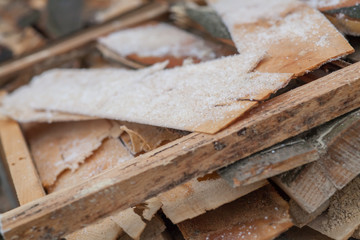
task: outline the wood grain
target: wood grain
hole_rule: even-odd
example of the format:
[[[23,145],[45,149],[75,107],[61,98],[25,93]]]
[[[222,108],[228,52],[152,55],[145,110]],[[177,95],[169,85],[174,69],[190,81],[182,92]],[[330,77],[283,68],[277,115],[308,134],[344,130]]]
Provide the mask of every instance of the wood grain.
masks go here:
[[[20,205],[25,204],[41,197],[46,196],[38,174],[31,157],[26,143],[21,131],[20,127],[17,122],[10,120],[0,120],[0,130],[1,152],[1,158],[7,161],[11,176]]]
[[[7,81],[8,77],[20,71],[28,68],[37,63],[44,61],[49,58],[53,57],[78,48],[88,43],[95,41],[99,37],[103,36],[110,33],[153,18],[157,17],[167,12],[168,8],[167,3],[155,1],[154,2],[146,5],[137,10],[125,15],[117,20],[110,22],[106,24],[97,26],[90,29],[65,40],[52,45],[22,58],[11,61],[0,66],[0,85]]]
[[[326,122],[334,118],[360,107],[360,63],[357,63],[293,90],[268,101],[228,128],[214,135],[198,134],[190,134],[154,150],[144,154],[124,164],[94,178],[90,181],[81,185],[51,194],[40,199],[3,214],[1,220],[3,234],[6,240],[16,236],[20,239],[30,238],[41,239],[58,238],[98,219],[106,216],[115,210],[125,209],[193,178],[206,174],[273,145]],[[72,217],[75,210],[77,218]]]

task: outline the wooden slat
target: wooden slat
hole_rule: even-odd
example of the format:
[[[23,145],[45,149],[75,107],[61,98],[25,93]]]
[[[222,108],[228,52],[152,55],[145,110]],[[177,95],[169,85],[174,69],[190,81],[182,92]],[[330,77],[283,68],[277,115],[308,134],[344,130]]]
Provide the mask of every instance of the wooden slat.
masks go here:
[[[0,120],[0,127],[1,153],[1,157],[7,162],[19,203],[22,205],[44,196],[46,196],[38,174],[31,157],[26,143],[18,123],[12,120]]]
[[[184,238],[188,240],[220,239],[259,240],[270,240],[277,236],[288,229],[293,225],[288,211],[289,207],[287,202],[269,185],[245,196],[232,202],[192,219],[187,220],[178,224],[179,228],[183,234]]]
[[[144,6],[129,14],[127,14],[115,21],[89,29],[88,31],[82,32],[70,38],[53,45],[52,45],[34,53],[24,57],[7,63],[0,66],[0,85],[6,82],[7,78],[17,72],[30,67],[37,63],[44,61],[49,58],[53,57],[78,48],[97,39],[97,38],[113,32],[130,26],[156,17],[167,12],[168,8],[167,3],[154,1],[154,2]]]
[[[46,239],[47,236],[60,237],[109,214],[115,210],[125,209],[195,177],[200,176],[227,165],[319,125],[359,107],[360,107],[360,62],[333,73],[323,78],[300,87],[277,97],[255,109],[247,116],[228,128],[214,135],[193,133],[138,157],[122,165],[94,178],[90,181],[81,185],[48,195],[39,200],[25,205],[3,214],[1,219],[2,229],[5,239],[10,239],[17,235],[21,240],[33,235],[35,239]],[[76,210],[77,218],[72,216]]]
[[[266,150],[239,161],[223,169],[219,170],[220,175],[232,185],[235,186],[247,185],[277,175],[305,164],[319,159],[319,155],[315,147],[313,146],[303,138],[295,138],[276,145]]]

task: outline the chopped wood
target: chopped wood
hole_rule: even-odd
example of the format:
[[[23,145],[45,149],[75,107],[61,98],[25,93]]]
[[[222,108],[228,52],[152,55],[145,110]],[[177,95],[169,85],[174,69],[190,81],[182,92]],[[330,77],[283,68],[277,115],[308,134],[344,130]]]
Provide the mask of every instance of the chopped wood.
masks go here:
[[[2,232],[6,240],[14,236],[25,238],[32,235],[36,238],[40,239],[51,234],[54,238],[63,236],[74,231],[84,224],[88,224],[111,213],[116,210],[126,209],[184,182],[230,164],[237,160],[248,156],[324,123],[334,118],[360,107],[360,79],[358,74],[360,63],[356,63],[318,80],[297,88],[274,98],[265,103],[259,108],[252,110],[247,117],[215,135],[192,133],[157,149],[144,154],[122,165],[93,178],[92,181],[60,192],[51,194],[1,215]],[[90,199],[96,199],[97,204],[90,203]],[[75,219],[71,213],[76,210],[77,214]],[[117,201],[108,201],[115,198]],[[28,231],[34,229],[33,233]]]
[[[22,70],[27,69],[40,62],[43,62],[49,59],[78,48],[94,41],[99,37],[106,35],[114,31],[125,28],[130,26],[159,16],[167,12],[169,6],[164,2],[154,1],[154,2],[146,5],[131,13],[116,20],[103,25],[96,26],[82,33],[66,39],[58,43],[38,51],[22,58],[3,64],[0,68],[0,85],[8,81],[10,77]]]
[[[228,28],[234,42],[239,52],[242,53],[256,49],[265,50],[269,54],[259,65],[256,69],[260,71],[269,72],[280,72],[293,73],[298,76],[317,68],[330,60],[352,53],[353,49],[346,40],[325,17],[318,11],[298,1],[288,1],[286,2],[274,0],[265,2],[260,0],[255,1],[251,0],[242,1],[230,0],[209,0],[207,1],[222,18]],[[273,8],[273,12],[268,10]]]
[[[3,119],[0,122],[0,132],[1,150],[0,148],[1,159],[6,161],[8,166],[19,203],[22,205],[43,197],[45,193],[38,174],[31,157],[28,148],[21,131],[20,127],[16,121]]]
[[[352,236],[353,238],[360,239],[360,228],[358,228],[354,233]]]
[[[111,50],[121,56],[140,63],[141,64],[149,65],[167,60],[169,60],[168,67],[181,66],[184,60],[190,58],[195,62],[213,59],[216,56],[213,50],[205,40],[187,32],[165,23],[158,23],[154,22],[149,24],[144,25],[119,31],[111,34],[98,40],[102,46]]]
[[[267,186],[249,194],[235,201],[200,216],[196,218],[179,223],[178,225],[186,240],[215,239],[235,239],[268,240],[272,239],[288,229],[293,225],[288,212],[288,203],[282,199],[272,187]]]
[[[304,227],[306,225],[312,221],[327,209],[329,205],[329,199],[325,202],[313,212],[309,213],[302,209],[295,201],[291,199],[289,203],[289,207],[290,207],[289,211],[293,221],[294,225],[300,228]]]
[[[15,102],[18,97],[28,100],[28,106],[37,109],[53,110],[111,119],[122,120],[184,130],[214,133],[229,125],[251,108],[257,104],[256,100],[266,99],[271,94],[286,85],[291,78],[291,74],[281,73],[268,73],[250,72],[262,58],[263,53],[246,53],[197,64],[193,64],[171,69],[160,70],[165,64],[156,65],[150,68],[140,70],[108,69],[72,70],[54,70],[46,72],[32,80],[31,84],[20,88],[6,97],[3,102],[5,109],[16,108]]]
[[[233,188],[216,173],[213,173],[197,179],[192,180],[158,196],[163,205],[162,209],[166,216],[175,224],[188,219],[191,219],[205,213],[207,211],[215,209],[225,204],[235,200],[257,189],[262,187],[268,183],[267,181],[262,181],[246,186]]]
[[[238,186],[250,184],[279,174],[289,170],[319,159],[319,155],[315,147],[313,146],[303,138],[295,138],[276,145],[266,150],[241,160],[225,168],[218,171],[222,177],[228,181],[232,186]]]
[[[78,168],[80,164],[84,162],[86,158],[92,155],[95,150],[99,148],[105,139],[111,137],[114,132],[114,128],[119,128],[119,126],[108,120],[91,120],[89,121],[56,123],[52,124],[37,124],[27,130],[26,134],[35,163],[44,187],[51,187],[55,182],[58,176],[67,169],[74,171]]]
[[[295,200],[298,205],[307,212],[311,213],[315,211],[323,204],[336,192],[336,188],[328,178],[325,171],[321,160],[316,162],[305,165],[273,178],[272,179],[275,183],[285,191],[291,198]]]
[[[341,118],[333,121],[317,129],[317,133],[309,139],[319,152],[321,156],[318,161],[296,169],[272,179],[286,192],[306,211],[312,213],[322,205],[335,193],[336,189],[342,188],[360,173],[360,165],[358,161],[360,154],[359,146],[360,140],[359,134],[360,120],[360,109]]]
[[[349,238],[360,225],[360,177],[358,176],[346,186],[341,190],[338,191],[330,200],[330,204],[329,209],[308,225],[312,228],[333,239],[340,240],[345,240]]]

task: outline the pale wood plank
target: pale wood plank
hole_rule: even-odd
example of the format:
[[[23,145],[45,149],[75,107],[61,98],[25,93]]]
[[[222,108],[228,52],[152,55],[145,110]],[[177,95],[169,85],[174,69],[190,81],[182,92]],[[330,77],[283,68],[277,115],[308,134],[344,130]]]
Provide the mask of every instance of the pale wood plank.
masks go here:
[[[191,219],[205,213],[207,211],[215,209],[225,204],[235,200],[269,183],[265,180],[245,186],[233,188],[223,179],[215,173],[196,179],[194,179],[171,190],[161,194],[158,196],[163,205],[162,209],[166,216],[175,224],[188,219]]]
[[[221,239],[233,239],[256,240],[268,240],[272,239],[288,229],[293,225],[288,212],[288,204],[278,194],[272,187],[268,185],[237,200],[200,216],[180,223],[178,225],[186,240]]]
[[[59,237],[76,230],[83,224],[88,224],[117,210],[125,209],[193,178],[213,171],[250,155],[319,125],[359,107],[360,107],[360,80],[359,73],[360,62],[329,75],[323,78],[300,87],[270,100],[230,127],[214,135],[198,134],[191,134],[138,157],[125,164],[96,177],[90,182],[53,194],[3,214],[1,220],[3,233],[6,239],[16,236],[23,238],[32,235],[38,239],[44,239],[49,233],[53,237]],[[73,211],[77,211],[77,218],[72,217]],[[96,200],[96,204],[91,203]]]
[[[0,120],[0,138],[2,146],[1,151],[1,155],[2,159],[6,160],[8,165],[17,196],[20,205],[23,205],[39,198],[46,196],[38,174],[31,157],[26,143],[21,131],[20,127],[17,122],[10,120]]]

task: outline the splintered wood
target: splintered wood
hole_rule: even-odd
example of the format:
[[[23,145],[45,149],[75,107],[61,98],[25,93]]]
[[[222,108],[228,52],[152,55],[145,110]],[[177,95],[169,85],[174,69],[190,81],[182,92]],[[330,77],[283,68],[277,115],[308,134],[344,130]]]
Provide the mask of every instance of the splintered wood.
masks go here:
[[[249,194],[235,201],[200,216],[196,218],[179,223],[178,225],[186,240],[221,239],[229,239],[268,240],[272,239],[292,226],[292,222],[288,213],[288,206],[287,202],[283,200],[271,186],[267,186]]]
[[[111,35],[99,39],[99,43],[115,52],[121,56],[146,64],[151,64],[169,59],[169,66],[181,65],[186,58],[190,58],[197,62],[212,59],[216,56],[211,47],[206,44],[205,40],[165,23],[154,23],[143,26],[128,29],[113,33]]]
[[[232,0],[208,0],[209,3],[222,18],[228,28],[234,42],[239,52],[241,53],[249,51],[260,50],[266,51],[268,55],[259,65],[256,69],[260,71],[269,72],[280,72],[293,73],[298,76],[318,67],[328,61],[345,55],[351,53],[353,49],[344,38],[321,13],[304,4],[294,0],[281,1],[277,0],[266,1],[258,0],[244,0],[240,1]]]
[[[18,98],[26,98],[29,108],[53,110],[141,123],[184,130],[214,133],[227,126],[248,110],[257,104],[253,99],[264,99],[287,84],[293,74],[279,73],[268,73],[250,72],[262,58],[262,54],[245,53],[237,56],[226,57],[208,62],[171,69],[161,70],[165,65],[158,65],[151,68],[135,71],[119,69],[115,70],[55,70],[49,71],[33,79],[30,85],[20,88],[12,94],[5,97],[3,104],[5,109],[14,109],[17,105],[13,103]]]
[[[59,123],[51,124],[42,124],[30,126],[26,133],[35,162],[43,184],[46,187],[51,187],[55,182],[58,176],[67,169],[73,171],[77,169],[82,162],[88,157],[98,148],[99,148],[104,140],[112,136],[117,131],[114,131],[114,125],[112,122],[105,120],[90,120],[92,121]]]

